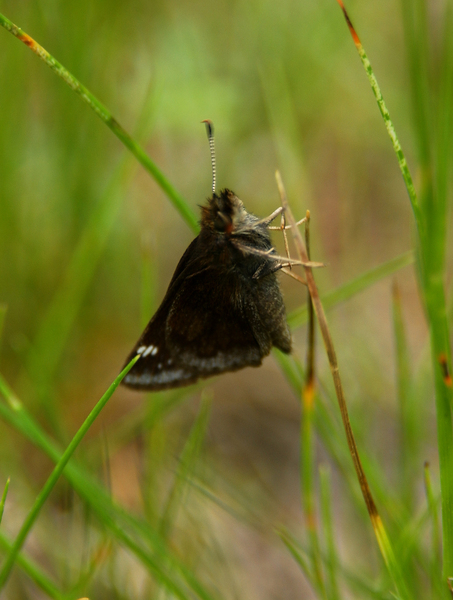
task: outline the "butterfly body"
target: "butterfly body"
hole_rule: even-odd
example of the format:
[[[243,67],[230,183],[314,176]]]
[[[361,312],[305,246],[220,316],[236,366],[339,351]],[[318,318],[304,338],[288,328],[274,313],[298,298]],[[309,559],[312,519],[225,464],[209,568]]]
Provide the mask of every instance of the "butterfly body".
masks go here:
[[[276,274],[281,265],[272,256],[273,252],[266,220],[262,221],[246,211],[240,199],[232,191],[224,190],[218,194],[214,194],[202,209],[201,232],[189,246],[180,260],[161,305],[149,323],[126,362],[141,353],[141,357],[122,382],[136,389],[157,390],[187,385],[199,379],[249,366],[258,366],[274,345],[287,354],[291,349],[291,337],[286,321],[285,309]]]

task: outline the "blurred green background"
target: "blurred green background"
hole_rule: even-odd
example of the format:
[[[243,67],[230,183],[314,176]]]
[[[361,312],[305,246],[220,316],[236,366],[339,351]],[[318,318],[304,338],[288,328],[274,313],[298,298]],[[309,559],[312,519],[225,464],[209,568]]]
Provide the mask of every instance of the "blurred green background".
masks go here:
[[[218,188],[231,187],[251,212],[264,217],[280,204],[273,172],[281,170],[294,214],[299,218],[312,211],[312,257],[328,266],[315,274],[322,294],[412,248],[412,214],[392,147],[340,10],[334,0],[302,1],[165,2],[84,0],[1,1],[0,11],[40,43],[111,110],[116,119],[139,141],[196,213],[210,193],[211,175],[208,144],[201,119],[212,119],[216,134]],[[162,298],[178,260],[194,235],[162,192],[98,117],[22,43],[0,30],[0,302],[7,307],[2,336],[1,372],[28,409],[52,436],[65,445],[118,372],[138,336]],[[297,533],[304,529],[300,506],[299,453],[300,401],[272,355],[260,370],[247,369],[187,390],[145,396],[119,388],[77,455],[103,481],[119,504],[156,522],[178,464],[178,458],[198,410],[202,387],[214,398],[197,474],[222,503],[185,501],[171,541],[205,584],[215,586],[221,598],[315,598],[300,570],[273,530],[282,525]],[[328,313],[359,445],[382,469],[381,486],[397,486],[399,452],[391,292],[393,279],[387,277]],[[373,65],[415,178],[416,169],[403,30],[399,3],[349,1],[347,7]],[[69,586],[99,532],[63,482],[59,494],[53,494],[29,548],[31,555]],[[12,536],[51,469],[49,461],[9,425],[0,424],[0,488],[10,475],[11,485],[3,523]],[[348,534],[359,510],[343,487],[342,469],[321,440],[317,448],[319,463],[330,464],[334,479],[334,518],[345,561],[372,571],[379,556],[367,523],[353,540]],[[99,562],[83,592],[97,598],[151,597],[154,583],[130,557],[112,549],[108,559]],[[409,266],[397,275],[414,372],[426,361],[426,331],[413,270]],[[423,425],[424,435],[410,461],[414,474],[414,504],[422,481],[422,461],[435,458],[434,425],[429,369],[421,367],[414,420]],[[342,448],[343,441],[324,352],[319,348],[319,379]],[[288,312],[306,303],[306,292],[295,282],[281,276]],[[17,568],[9,586],[11,598],[35,597],[36,589]],[[306,350],[305,327],[294,331],[296,357],[303,359]]]

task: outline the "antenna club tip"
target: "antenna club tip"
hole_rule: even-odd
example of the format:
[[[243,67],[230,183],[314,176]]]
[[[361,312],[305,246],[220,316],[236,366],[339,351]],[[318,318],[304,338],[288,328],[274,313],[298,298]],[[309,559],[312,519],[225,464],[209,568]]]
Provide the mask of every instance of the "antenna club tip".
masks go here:
[[[213,135],[214,129],[212,121],[208,119],[205,119],[200,122],[205,124],[208,135],[208,137],[212,137]]]

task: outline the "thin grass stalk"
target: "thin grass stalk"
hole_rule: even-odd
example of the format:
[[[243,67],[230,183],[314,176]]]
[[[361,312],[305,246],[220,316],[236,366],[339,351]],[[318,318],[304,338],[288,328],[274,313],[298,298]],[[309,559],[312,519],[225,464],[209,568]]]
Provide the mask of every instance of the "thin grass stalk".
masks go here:
[[[426,496],[431,523],[431,540],[429,556],[430,567],[429,571],[431,579],[432,594],[438,588],[438,584],[441,574],[440,570],[441,562],[441,548],[440,527],[438,511],[438,501],[437,501],[433,490],[429,463],[425,461],[424,470],[424,480]]]
[[[315,472],[315,457],[313,437],[313,416],[315,393],[315,330],[314,311],[309,292],[308,293],[308,316],[306,372],[304,385],[302,389],[301,438],[300,456],[302,503],[306,527],[307,529],[310,548],[313,573],[312,578],[320,595],[326,599],[326,593],[322,567],[315,502],[314,476]],[[310,216],[308,210],[305,225],[305,238],[308,257],[310,257]]]
[[[295,360],[293,356],[285,354],[274,348],[272,351],[283,372],[286,379],[292,388],[297,397],[298,397],[303,386],[304,374],[299,363]]]
[[[45,312],[33,341],[25,358],[26,365],[21,379],[32,378],[34,388],[46,410],[46,416],[55,433],[59,431],[59,409],[52,400],[51,383],[76,318],[97,268],[104,250],[121,208],[124,195],[124,189],[135,171],[137,164],[128,152],[120,160],[102,194],[99,203],[89,216],[82,233],[75,246],[58,288]],[[141,127],[136,127],[143,134],[148,128],[145,122],[145,107],[138,121]]]
[[[55,600],[70,600],[69,595],[61,591],[42,571],[39,567],[21,553],[19,553],[16,558],[16,563],[29,578],[42,590],[51,598]],[[4,533],[0,530],[0,548],[6,552],[11,552],[14,544],[8,539]]]
[[[60,439],[65,437],[61,431],[59,408],[52,399],[52,381],[90,284],[94,276],[111,231],[116,221],[121,205],[122,196],[117,189],[119,182],[131,175],[133,165],[124,156],[106,188],[98,205],[91,214],[75,247],[59,286],[43,316],[33,342],[25,358],[25,367],[21,375],[22,381],[31,379],[42,407],[45,408],[47,421],[51,424],[52,430]]]
[[[358,598],[356,599],[372,598],[376,600],[382,600],[389,597],[388,592],[380,587],[365,574],[354,568],[350,569],[341,564],[340,556],[338,556],[339,560],[338,567],[341,577],[349,586],[352,591],[347,597]],[[305,556],[305,550],[301,548],[299,543],[291,537],[288,532],[284,531],[278,533],[304,574],[306,574],[302,565],[307,566],[308,562]],[[328,560],[325,556],[323,560]]]
[[[311,268],[304,266],[305,275],[323,340],[330,366],[350,453],[352,458],[363,496],[378,543],[383,558],[395,586],[401,598],[406,600],[410,597],[398,562],[371,493],[362,465],[350,423],[335,350],[329,331],[325,314],[319,295]],[[291,227],[296,249],[301,261],[305,263],[309,261],[302,237],[296,226],[296,222],[290,208],[279,172],[277,172],[276,176],[281,198],[282,204]]]
[[[429,78],[430,67],[429,62],[429,43],[428,28],[429,18],[427,12],[427,4],[425,0],[402,0],[403,25],[406,44],[410,78],[412,85],[412,92],[413,100],[412,105],[414,122],[418,124],[416,128],[418,156],[421,168],[420,179],[421,198],[425,197],[424,189],[426,190],[433,175],[431,171],[432,158],[431,135],[433,124],[430,120],[431,109],[430,105]]]
[[[321,439],[325,448],[334,461],[336,466],[346,481],[357,509],[366,515],[366,508],[363,504],[363,497],[360,490],[355,484],[356,475],[353,464],[348,460],[349,454],[348,448],[343,443],[343,432],[336,412],[332,410],[331,404],[322,401],[321,397],[317,396],[315,404],[314,418],[315,428]],[[362,461],[366,470],[369,474],[370,483],[379,504],[386,505],[390,503],[393,520],[400,522],[407,517],[407,511],[401,512],[402,506],[396,493],[390,496],[385,474],[373,455],[369,455],[364,448],[362,452]],[[303,384],[303,373],[299,361],[294,357],[289,357],[279,352],[275,352],[275,356],[297,397]]]
[[[280,538],[303,573],[308,581],[312,582],[312,572],[309,566],[310,560],[308,556],[302,554],[300,550],[296,545],[288,533],[282,529],[278,534]]]
[[[450,366],[451,360],[449,345],[444,290],[442,281],[430,278],[427,284],[425,296],[427,300],[427,309],[429,318],[432,362],[435,384],[436,413],[442,505],[443,570],[443,578],[445,582],[453,576],[453,441],[452,418],[453,389]]]
[[[323,529],[326,542],[326,586],[329,600],[340,600],[341,597],[339,589],[338,574],[338,567],[340,563],[335,541],[332,513],[332,493],[330,469],[323,466],[319,468],[320,481],[321,509]]]
[[[76,582],[72,584],[67,594],[69,600],[79,599],[84,600],[80,597],[85,596],[93,579],[96,574],[106,562],[108,558],[111,558],[113,553],[113,546],[105,531],[100,537],[100,540],[92,550],[90,548],[89,556],[84,555],[84,560],[78,571],[78,576]],[[65,579],[70,579],[67,575]]]
[[[401,269],[414,263],[414,255],[412,251],[408,251],[386,262],[363,273],[352,280],[321,296],[322,303],[325,309],[328,310],[349,299],[368,288],[375,283],[395,273]],[[308,309],[305,305],[292,311],[288,316],[288,322],[291,328],[294,329],[306,323],[308,318]]]
[[[184,498],[185,493],[203,444],[209,419],[212,398],[205,393],[202,396],[202,402],[197,417],[180,455],[178,467],[175,474],[174,483],[169,493],[158,529],[159,533],[164,540],[168,540],[170,534],[177,517],[178,508],[185,505]]]
[[[439,256],[435,258],[443,262],[438,268],[444,270],[445,250],[448,218],[448,193],[451,182],[450,176],[452,167],[453,154],[451,150],[451,138],[453,130],[453,40],[452,32],[453,24],[453,7],[448,1],[445,6],[442,45],[442,59],[440,71],[439,100],[436,115],[437,150],[435,158],[436,174],[436,200],[437,210],[429,212],[434,212],[434,218],[438,217],[432,231],[436,236],[435,240],[439,247]]]
[[[432,206],[426,206],[426,217],[431,226],[429,246],[426,250],[429,269],[425,275],[425,296],[430,325],[433,370],[435,375],[437,423],[442,503],[443,579],[447,581],[450,588],[453,575],[453,442],[452,413],[453,399],[452,364],[445,289],[445,261],[447,248],[446,239],[448,216],[447,194],[449,189],[452,158],[451,145],[451,137],[453,129],[452,105],[453,101],[453,42],[451,32],[453,21],[452,6],[447,2],[445,10],[443,46],[439,100],[437,111],[437,135],[435,172],[436,180],[433,194],[435,202]]]
[[[3,330],[7,308],[6,304],[1,303],[0,306],[0,343],[2,339]]]
[[[132,153],[153,178],[175,207],[192,230],[197,233],[199,229],[197,218],[187,203],[141,147],[126,131],[117,121],[106,107],[59,62],[32,38],[0,13],[0,24],[28,47],[56,73],[68,86],[80,96]]]
[[[358,36],[355,30],[344,6],[342,0],[337,0],[342,10],[349,29],[363,65],[367,74],[369,81],[390,138],[395,152],[397,156],[400,169],[405,182],[417,226],[419,229],[419,235],[422,240],[426,238],[425,226],[412,177],[409,170],[405,156],[402,149],[380,89],[370,63]]]
[[[372,69],[359,38],[341,1],[337,0],[340,5],[369,80],[395,151],[410,199],[418,233],[419,267],[422,294],[424,299],[430,332],[431,354],[435,385],[436,415],[442,503],[443,573],[443,583],[448,583],[453,576],[453,434],[452,421],[453,387],[451,375],[451,356],[444,284],[445,244],[445,234],[446,204],[444,198],[438,198],[433,187],[431,175],[427,178],[426,191],[422,207],[419,205],[411,176],[394,128]],[[450,124],[451,108],[445,100],[441,109],[447,116]],[[452,67],[452,59],[446,59],[446,70]],[[444,46],[450,49],[451,40],[444,42]],[[436,173],[436,181],[439,174],[438,170],[430,169],[431,173]],[[451,19],[451,11],[447,10],[447,20]],[[453,94],[453,88],[447,85],[447,90]],[[447,32],[446,37],[451,36],[451,32]]]
[[[124,377],[140,357],[136,355],[117,377],[103,396],[92,410],[81,426],[60,458],[35,501],[25,520],[7,557],[0,572],[0,591],[4,587],[20,551],[43,506],[57,482],[64,469],[77,447],[112,395]]]
[[[1,524],[3,516],[6,499],[7,496],[10,483],[10,478],[8,477],[5,485],[1,500],[0,501],[0,524]]]
[[[78,494],[91,509],[99,521],[119,542],[136,556],[149,572],[177,597],[185,600],[193,597],[193,593],[203,600],[213,600],[213,596],[208,593],[193,574],[174,556],[169,552],[163,542],[147,522],[128,513],[113,502],[110,493],[98,484],[87,471],[71,461],[67,464],[63,474]],[[0,392],[6,400],[7,404],[0,402],[0,416],[38,448],[45,452],[54,462],[58,462],[62,455],[61,450],[32,418],[0,375]],[[193,591],[186,591],[187,585]]]
[[[161,584],[177,598],[181,600],[188,600],[194,596],[179,581],[176,573],[163,571],[158,565],[158,559],[149,553],[148,549],[144,547],[140,540],[137,540],[135,536],[131,536],[119,523],[117,519],[112,515],[108,514],[103,516],[103,522],[114,535],[119,542],[133,552],[134,555],[139,558],[140,562],[147,567],[148,571],[154,574]],[[198,595],[202,598],[209,598],[203,594]]]
[[[322,440],[323,444],[346,481],[358,510],[363,511],[363,496],[360,490],[355,485],[356,473],[353,465],[348,461],[349,453],[343,442],[343,433],[336,414],[332,411],[332,407],[322,402],[318,395],[317,400],[314,404],[314,418],[315,428]],[[295,394],[299,395],[304,379],[304,373],[298,360],[275,350],[274,354]],[[387,503],[389,498],[388,487],[385,483],[384,473],[380,469],[373,457],[369,457],[364,450],[362,454],[362,460],[365,465],[372,463],[372,468],[369,469],[372,487],[378,500],[383,504]],[[401,517],[392,501],[394,518],[399,521]]]
[[[397,389],[399,406],[400,440],[400,461],[401,483],[400,487],[406,508],[411,513],[414,502],[414,491],[411,483],[412,465],[417,454],[417,444],[414,435],[415,430],[414,423],[415,418],[412,401],[413,395],[412,391],[413,385],[408,347],[402,313],[401,298],[397,284],[394,282],[392,290],[393,324],[395,344]]]

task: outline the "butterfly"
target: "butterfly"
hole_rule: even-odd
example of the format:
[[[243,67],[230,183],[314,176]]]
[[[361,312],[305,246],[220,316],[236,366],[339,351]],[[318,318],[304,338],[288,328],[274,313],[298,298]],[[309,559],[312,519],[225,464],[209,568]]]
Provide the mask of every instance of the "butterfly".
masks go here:
[[[132,388],[144,390],[160,390],[187,385],[200,379],[249,366],[258,367],[274,346],[286,354],[291,352],[291,336],[286,320],[285,308],[276,272],[283,267],[284,260],[276,255],[271,243],[268,226],[279,211],[263,220],[247,212],[241,200],[231,190],[225,189],[218,194],[213,192],[206,205],[201,208],[201,231],[188,247],[177,265],[164,299],[127,359],[126,364],[137,354],[141,356],[123,380],[123,384]]]

